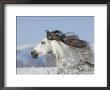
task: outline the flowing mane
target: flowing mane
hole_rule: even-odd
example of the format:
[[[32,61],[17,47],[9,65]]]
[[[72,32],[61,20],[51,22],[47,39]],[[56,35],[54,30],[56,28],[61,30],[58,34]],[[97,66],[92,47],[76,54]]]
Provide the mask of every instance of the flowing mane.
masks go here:
[[[88,43],[86,41],[79,39],[79,37],[73,33],[72,32],[72,36],[70,32],[65,34],[58,30],[57,30],[50,32],[48,30],[46,31],[47,33],[47,39],[50,40],[55,40],[60,41],[70,46],[76,47],[79,48],[83,48],[88,47]],[[70,35],[69,36],[69,34],[70,34]]]

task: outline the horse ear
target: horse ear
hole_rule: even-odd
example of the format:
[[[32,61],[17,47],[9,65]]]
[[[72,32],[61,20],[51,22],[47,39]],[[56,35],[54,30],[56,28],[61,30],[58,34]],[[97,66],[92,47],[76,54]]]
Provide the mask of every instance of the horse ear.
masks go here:
[[[50,32],[47,30],[45,30],[47,34],[47,36]]]

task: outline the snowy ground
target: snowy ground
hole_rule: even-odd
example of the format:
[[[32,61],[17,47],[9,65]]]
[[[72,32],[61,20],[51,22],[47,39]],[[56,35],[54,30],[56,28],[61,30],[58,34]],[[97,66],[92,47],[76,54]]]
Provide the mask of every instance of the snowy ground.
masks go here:
[[[28,68],[25,67],[23,68],[17,68],[17,74],[44,74],[42,75],[47,74],[57,74],[57,68],[55,67],[26,67]],[[94,74],[94,67],[91,67],[91,68],[86,65],[82,66],[82,68],[79,69],[75,68],[71,70],[74,70],[67,73],[69,74]],[[84,68],[85,66],[85,70],[83,70],[83,66]],[[89,68],[89,69],[88,70],[88,68]],[[62,74],[63,74],[63,73],[62,72]]]
[[[50,68],[46,67],[38,67],[40,68],[36,67],[38,68],[34,67],[28,68],[30,67],[26,68],[17,68],[17,74],[44,74],[42,75],[47,74],[56,74],[57,72],[57,71],[56,67],[48,67]]]

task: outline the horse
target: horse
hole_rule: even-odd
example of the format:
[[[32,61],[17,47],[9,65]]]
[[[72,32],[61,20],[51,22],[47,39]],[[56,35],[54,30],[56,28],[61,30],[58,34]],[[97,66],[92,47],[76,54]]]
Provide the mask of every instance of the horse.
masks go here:
[[[93,74],[94,72],[94,53],[90,46],[85,41],[79,42],[80,41],[79,37],[76,36],[78,35],[73,35],[74,39],[71,40],[76,40],[78,43],[74,45],[73,43],[73,45],[66,43],[66,40],[64,43],[64,39],[67,37],[66,34],[64,34],[60,32],[57,29],[55,33],[55,31],[49,32],[50,31],[46,31],[47,36],[42,40],[41,41],[33,50],[31,53],[32,57],[37,59],[39,57],[37,56],[44,55],[50,55],[55,57],[55,60],[57,68],[57,74]]]

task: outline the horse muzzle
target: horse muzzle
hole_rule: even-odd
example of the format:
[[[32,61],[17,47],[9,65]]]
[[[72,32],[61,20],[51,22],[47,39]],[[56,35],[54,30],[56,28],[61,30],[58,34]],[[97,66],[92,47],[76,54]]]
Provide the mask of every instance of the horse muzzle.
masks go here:
[[[31,55],[32,57],[37,59],[38,58],[38,54],[34,49],[31,53]]]

